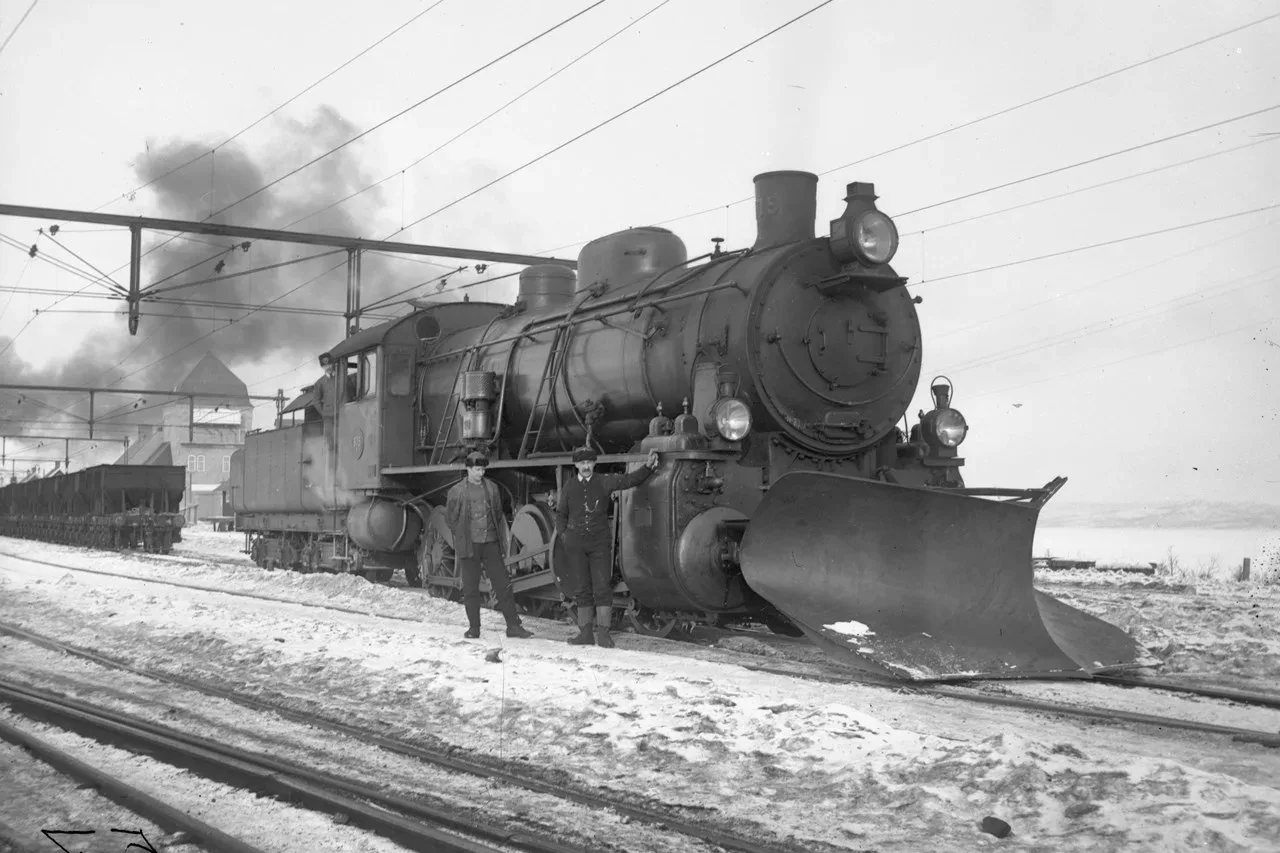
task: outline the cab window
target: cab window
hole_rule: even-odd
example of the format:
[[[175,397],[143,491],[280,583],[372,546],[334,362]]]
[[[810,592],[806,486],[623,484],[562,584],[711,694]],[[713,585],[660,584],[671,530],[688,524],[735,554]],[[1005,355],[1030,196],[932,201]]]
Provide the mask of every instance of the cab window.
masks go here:
[[[358,399],[368,399],[376,396],[379,376],[378,369],[378,355],[377,350],[372,350],[360,355],[359,363]]]
[[[412,376],[412,353],[401,349],[400,350],[391,350],[386,353],[386,384],[388,395],[399,397],[407,396],[411,392]]]

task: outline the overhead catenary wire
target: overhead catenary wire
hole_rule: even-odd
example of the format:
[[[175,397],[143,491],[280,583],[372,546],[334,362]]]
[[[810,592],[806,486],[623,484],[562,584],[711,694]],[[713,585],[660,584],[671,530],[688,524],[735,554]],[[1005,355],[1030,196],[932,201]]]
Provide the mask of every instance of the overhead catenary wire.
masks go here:
[[[313,282],[347,264],[345,260],[332,266],[323,272],[278,296],[261,306],[256,306],[243,317],[237,318],[234,322],[206,333],[160,357],[114,380],[111,384],[117,383],[172,357],[233,325],[246,319],[253,314],[275,304]]]
[[[34,259],[29,257],[20,270],[17,278],[12,286],[7,286],[1,289],[9,291],[9,296],[6,298],[4,306],[0,308],[0,318],[2,318],[8,309],[14,297],[19,291],[21,283],[25,275]]]
[[[1280,18],[1280,13],[1274,13],[1142,60],[1016,104],[908,142],[827,170],[818,174],[825,175],[873,160],[976,125],[981,123],[1080,89],[1196,48],[1220,39]]]
[[[550,34],[556,31],[607,1],[608,0],[597,0],[589,5],[522,43],[439,89],[408,107],[387,118],[318,156],[235,201],[210,214],[209,218],[219,215],[277,185],[283,181],[319,162],[421,106]]]
[[[931,336],[932,341],[937,342],[1036,308],[1065,297],[1074,296],[1160,266],[1241,238],[1273,226],[1275,224],[1268,222],[1251,229],[1234,232],[1221,239],[1205,243],[1200,243],[1187,250],[1163,257],[1156,261],[1070,290],[1060,291],[1044,299],[1018,307],[1000,314],[985,316],[982,320],[965,326],[953,328]]]
[[[1280,18],[1280,12],[1263,17],[1096,76],[926,135],[844,164],[819,172],[818,176],[825,176],[950,134],[1103,81],[1271,21]],[[754,195],[698,210],[653,223],[657,225],[667,225],[753,201]],[[544,250],[548,253],[579,245],[586,241],[578,241]]]
[[[205,219],[210,219],[253,197],[385,125],[489,68],[562,27],[605,2],[606,0],[597,1],[503,54],[443,87],[402,111],[364,131],[332,149],[221,209],[212,213]],[[146,254],[157,251],[183,235],[179,233],[171,236],[156,246],[148,250]]]
[[[60,270],[76,276],[92,284],[98,282],[99,278],[58,258],[37,251],[33,254],[30,246],[7,235],[0,233],[0,243],[21,252],[30,258],[51,265]],[[86,287],[76,293],[82,292],[88,288]]]
[[[1221,120],[1126,148],[1020,178],[943,200],[895,215],[895,219],[901,219],[921,212],[975,197],[1066,171],[1117,157],[1156,145],[1250,118],[1280,109],[1280,103]]]
[[[35,8],[40,0],[32,0],[32,2],[2,43],[0,43],[0,53],[1,55],[31,13]]]
[[[310,218],[327,211],[377,187],[419,165],[437,153],[507,109],[598,50],[672,1],[662,0],[657,5],[628,23],[500,106],[403,168],[365,187],[291,222],[283,227],[290,228]],[[401,222],[404,229],[402,208]]]
[[[91,284],[100,284],[122,295],[127,294],[127,289],[116,282],[107,274],[103,272],[91,263],[56,239],[53,234],[42,228],[38,232],[41,237],[50,241],[98,274],[102,278],[92,280]],[[106,279],[106,284],[100,279]]]
[[[1111,186],[1222,156],[1259,145],[1280,141],[1280,136],[1273,138],[1260,139],[1227,149],[1216,151],[1146,170],[1127,174],[1116,178],[1063,192],[1034,199],[1010,206],[931,226],[926,230],[931,233],[947,228],[1027,208],[1036,205],[1069,197],[1094,190]]]
[[[1280,207],[1280,201],[1264,206],[1155,230],[1068,249],[1043,254],[975,269],[939,276],[926,281],[921,281],[906,285],[910,288],[971,275],[1002,269],[1042,260],[1053,258],[1155,236],[1259,213]]]
[[[1089,371],[1099,371],[1115,365],[1193,345],[1248,329],[1265,327],[1273,323],[1274,319],[1258,321],[1256,317],[1253,321],[1191,340],[1105,362],[1084,367],[1010,386],[997,390],[966,395],[967,399],[972,400],[1003,394],[1030,386],[1054,381]]]
[[[835,0],[825,0],[714,61],[693,72],[594,126],[464,195],[425,215],[392,233],[397,234],[439,214],[520,172],[634,111],[777,33],[831,4]]]
[[[1018,263],[1025,263],[1025,261],[1018,261]],[[1157,233],[1155,232],[1154,232],[1152,233]],[[1079,251],[1077,250],[1076,250],[1074,251]],[[937,280],[942,280],[940,279],[939,279]]]
[[[1148,305],[1136,310],[1059,332],[1051,337],[1039,337],[1033,342],[1020,344],[964,362],[948,364],[948,373],[958,373],[986,367],[1088,337],[1132,325],[1139,322],[1161,316],[1250,288],[1275,282],[1278,278],[1272,274],[1279,268],[1274,266],[1265,270],[1236,277],[1216,286],[1202,289],[1166,300]],[[1272,277],[1250,281],[1268,275]]]
[[[122,198],[127,198],[141,190],[197,162],[229,144],[338,73],[439,6],[445,0],[438,0],[427,8],[415,14],[385,35],[265,114],[217,144],[211,150],[204,152],[99,206],[95,210],[100,210]]]

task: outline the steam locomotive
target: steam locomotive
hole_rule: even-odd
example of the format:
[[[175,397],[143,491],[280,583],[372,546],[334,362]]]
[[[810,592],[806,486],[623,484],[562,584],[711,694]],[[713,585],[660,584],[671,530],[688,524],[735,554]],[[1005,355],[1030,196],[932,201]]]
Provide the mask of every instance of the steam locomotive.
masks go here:
[[[441,504],[468,451],[483,449],[510,505],[507,563],[518,601],[534,614],[552,614],[570,593],[551,511],[575,446],[597,447],[602,469],[639,465],[651,449],[661,452],[661,466],[641,487],[619,494],[613,512],[616,619],[646,633],[664,633],[681,620],[762,622],[779,631],[802,631],[829,651],[870,672],[910,679],[1087,674],[1137,664],[1142,653],[1123,631],[1033,590],[1030,559],[1036,516],[1064,479],[1037,489],[966,489],[958,449],[969,429],[944,378],[932,383],[934,407],[906,432],[899,426],[919,383],[922,355],[917,303],[891,265],[899,236],[869,183],[848,183],[845,209],[822,238],[815,236],[816,175],[784,170],[755,177],[757,237],[751,248],[690,257],[680,237],[661,227],[633,228],[596,239],[582,248],[576,270],[549,264],[523,270],[515,304],[415,301],[412,314],[354,333],[318,357],[326,375],[287,408],[278,428],[249,435],[232,462],[232,503],[250,552],[261,566],[356,572],[384,580],[395,570],[437,594],[457,596],[461,585]]]

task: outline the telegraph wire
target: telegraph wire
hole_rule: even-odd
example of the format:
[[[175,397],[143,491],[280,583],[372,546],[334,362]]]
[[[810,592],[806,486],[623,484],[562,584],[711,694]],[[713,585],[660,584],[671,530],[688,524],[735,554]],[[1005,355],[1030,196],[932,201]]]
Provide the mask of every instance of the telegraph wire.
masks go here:
[[[1216,286],[1196,291],[1149,305],[1137,310],[1057,333],[1052,337],[1016,345],[969,361],[947,366],[948,371],[957,373],[985,367],[1087,337],[1125,327],[1141,321],[1161,316],[1245,289],[1271,283],[1277,280],[1276,276],[1255,281],[1248,280],[1274,273],[1279,267],[1274,266],[1265,270],[1238,277]]]
[[[210,219],[252,198],[353,143],[471,78],[539,40],[606,2],[608,0],[596,0],[593,3],[494,59],[475,69],[392,116],[376,124],[337,146],[211,214],[205,219]]]
[[[967,397],[967,399],[979,399],[1046,382],[1054,381],[1087,371],[1103,370],[1114,365],[1192,345],[1247,329],[1268,326],[1275,320],[1270,319],[1259,322],[1255,320],[1220,332],[1216,332],[1199,338],[1094,365],[1038,379],[997,390],[977,394]]]
[[[122,296],[127,294],[127,289],[116,282],[107,274],[56,239],[53,235],[53,228],[48,231],[41,227],[38,231],[40,236],[50,241],[98,274],[102,278],[93,280],[90,283],[106,286],[110,285],[109,289],[113,290]],[[100,279],[106,279],[106,285]]]
[[[440,5],[445,0],[438,0],[426,9],[416,14],[370,45],[287,100],[213,147],[210,151],[204,152],[133,189],[114,198],[95,209],[96,212],[123,198],[127,198],[141,190],[213,154],[293,102],[332,77]]]
[[[1280,202],[1275,202],[1264,206],[1189,223],[1172,226],[1157,230],[1039,255],[985,267],[944,275],[928,280],[905,285],[909,288],[937,282],[1011,267],[1036,261],[1063,256],[1079,252],[1123,243],[1135,240],[1228,220],[1270,210],[1280,206]]]
[[[1204,131],[1280,109],[1280,103],[1271,106],[1225,119],[1144,143],[1049,170],[937,202],[896,215],[894,219],[901,219],[921,212],[1023,183],[1105,160]]]
[[[1255,140],[1236,147],[1213,152],[1188,159],[1139,172],[1128,174],[1117,178],[995,210],[982,213],[938,225],[931,226],[926,230],[932,233],[947,228],[1011,212],[1045,202],[1057,200],[1093,190],[1148,176],[1179,167],[1188,165],[1270,142],[1280,141],[1280,136],[1272,138]]]
[[[31,4],[16,24],[14,28],[0,45],[0,53],[2,53],[27,18],[35,8],[40,0],[32,0]]]
[[[242,317],[236,319],[227,325],[215,329],[160,357],[149,363],[133,370],[114,380],[111,384],[115,384],[141,372],[174,356],[235,324],[244,320],[256,313],[264,310],[301,289],[345,265],[347,260],[343,260],[316,276],[300,284],[260,306],[255,306]]]
[[[949,330],[931,336],[931,340],[938,341],[981,327],[1020,313],[1039,307],[1067,296],[1073,296],[1136,274],[1223,244],[1271,227],[1272,223],[1265,223],[1255,228],[1230,234],[1222,239],[1197,245],[1188,250],[1164,257],[1157,261],[1072,290],[1060,292],[1040,301],[1028,304],[997,315],[991,316],[970,325]]]
[[[308,163],[301,166],[289,173],[281,177],[248,195],[212,214],[209,218],[217,215],[257,194],[262,192],[280,182],[313,164],[357,140],[362,137],[368,134],[421,105],[438,95],[486,69],[509,56],[565,25],[580,16],[600,5],[607,0],[596,0],[598,1],[557,24],[488,63],[462,77],[408,108],[376,125],[368,129],[360,134]],[[138,372],[142,371],[167,358],[171,357],[218,332],[234,324],[230,322],[228,325],[215,329],[208,333],[180,348],[164,356],[156,361],[137,369],[126,375],[114,380],[113,384],[131,376]],[[834,0],[827,0],[814,8],[770,32],[752,42],[718,61],[685,79],[689,79],[721,62],[735,54],[779,30],[810,14],[823,6],[827,5]],[[336,269],[340,264],[330,268],[324,273],[298,286],[273,300],[254,310],[260,310],[293,293],[321,277]],[[654,98],[663,93],[659,91],[658,95],[655,95],[631,108],[633,109]],[[251,311],[243,317],[239,318],[234,322],[245,319],[255,311]],[[682,80],[665,90],[664,92],[684,81]],[[473,284],[487,283],[487,279]],[[625,113],[615,116],[615,118],[619,117]],[[392,233],[400,233],[398,231]],[[406,230],[402,228],[401,231]],[[625,112],[631,111],[630,109]]]
[[[891,154],[1013,112],[1161,60],[1225,37],[1268,22],[1280,17],[1279,12],[1264,17],[1131,64],[994,112],[901,144],[851,162],[817,173],[820,177]],[[654,223],[656,225],[667,225],[752,201],[753,195],[726,203],[718,204],[699,211],[685,214]],[[579,241],[543,251],[549,253],[581,244],[587,241]]]
[[[672,0],[662,0],[657,5],[602,40],[586,51],[570,61],[505,103],[405,167],[372,184],[365,187],[300,218],[282,227],[286,229],[346,202],[400,175],[417,166],[443,149],[505,110],[610,42],[668,4]],[[401,225],[404,231],[402,210]]]
[[[1046,94],[971,120],[828,170],[818,174],[825,175],[867,162],[978,124],[1079,89],[1192,49],[1222,38],[1262,24],[1280,17],[1279,12],[1267,16],[1114,70]]]
[[[824,1],[718,59],[594,126],[495,179],[399,229],[394,234],[404,231],[472,197],[613,122],[722,63],[828,5],[835,0]]]
[[[25,254],[30,258],[47,263],[60,270],[76,276],[90,283],[95,283],[98,279],[86,272],[62,260],[40,252],[32,252],[33,244],[29,245],[15,239],[8,235],[0,233],[0,242]],[[83,289],[87,290],[87,286]]]
[[[438,90],[402,111],[379,123],[314,159],[217,211],[210,214],[206,220],[218,215],[248,199],[257,195],[284,180],[380,128],[472,77],[489,68],[562,27],[607,1],[596,0],[596,2],[529,39],[523,43]],[[177,233],[145,252],[149,254],[162,248],[182,235]]]
[[[19,272],[18,276],[13,285],[2,288],[9,291],[9,295],[5,302],[4,307],[0,308],[0,318],[2,318],[11,304],[14,297],[19,291],[22,280],[34,259],[29,257]]]

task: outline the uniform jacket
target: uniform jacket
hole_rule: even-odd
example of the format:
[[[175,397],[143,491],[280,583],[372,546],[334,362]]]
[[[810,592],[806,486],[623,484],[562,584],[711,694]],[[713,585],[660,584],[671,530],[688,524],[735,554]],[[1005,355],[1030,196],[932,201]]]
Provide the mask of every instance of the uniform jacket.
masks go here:
[[[473,544],[471,538],[471,525],[467,489],[467,480],[465,477],[448,490],[446,504],[446,520],[453,538],[453,545],[456,557],[465,559],[473,556]],[[486,477],[482,481],[500,546],[505,552],[509,529],[502,507],[501,494],[497,483]]]
[[[562,533],[567,530],[576,536],[584,538],[606,537],[609,530],[608,519],[609,497],[611,493],[632,488],[644,482],[652,474],[652,470],[646,465],[628,473],[615,475],[603,475],[595,472],[586,484],[577,473],[559,492],[556,511],[556,530]]]

